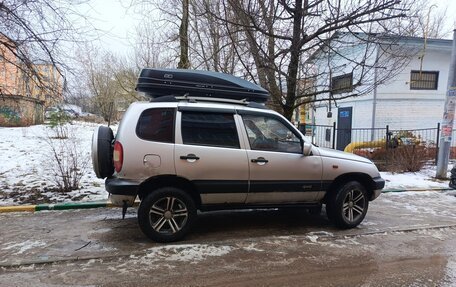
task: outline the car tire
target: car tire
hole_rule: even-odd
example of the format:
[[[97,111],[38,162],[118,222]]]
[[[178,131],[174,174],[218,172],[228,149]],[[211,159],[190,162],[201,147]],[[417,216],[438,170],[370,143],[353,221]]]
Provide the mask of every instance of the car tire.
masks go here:
[[[103,178],[110,177],[114,173],[113,156],[113,148],[112,143],[114,138],[112,129],[106,126],[98,126],[94,132],[92,138],[92,162],[95,173],[98,178]]]
[[[183,238],[190,230],[193,225],[197,215],[194,201],[188,193],[180,189],[172,187],[164,187],[156,190],[144,196],[138,210],[138,221],[140,228],[144,234],[154,241],[163,243],[177,241]]]
[[[353,228],[360,224],[363,220],[367,212],[369,202],[366,190],[363,185],[356,181],[351,181],[343,185],[334,192],[329,195],[326,205],[326,212],[329,219],[337,226],[344,229]]]

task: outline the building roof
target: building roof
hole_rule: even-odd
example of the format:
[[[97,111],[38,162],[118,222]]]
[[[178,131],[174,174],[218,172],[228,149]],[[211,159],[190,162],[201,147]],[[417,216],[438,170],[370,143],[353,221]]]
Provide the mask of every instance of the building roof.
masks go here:
[[[425,38],[424,37],[402,36],[395,35],[391,35],[385,34],[387,35],[379,35],[378,38],[387,41],[395,41],[393,42],[415,45],[423,45],[424,43]],[[447,47],[451,49],[453,40],[445,39],[444,39],[427,38],[426,41],[427,45],[446,47]]]
[[[370,37],[378,39],[378,44],[386,44],[384,45],[398,44],[412,46],[423,46],[424,44],[425,38],[423,37],[406,36],[387,34],[374,33],[354,32],[346,32],[336,31],[333,35],[324,41],[320,46],[309,58],[306,62],[313,62],[318,56],[321,52],[323,48],[327,46],[327,43],[339,38],[352,35],[360,39]],[[452,47],[453,40],[444,39],[426,38],[426,45],[429,47],[451,51]]]

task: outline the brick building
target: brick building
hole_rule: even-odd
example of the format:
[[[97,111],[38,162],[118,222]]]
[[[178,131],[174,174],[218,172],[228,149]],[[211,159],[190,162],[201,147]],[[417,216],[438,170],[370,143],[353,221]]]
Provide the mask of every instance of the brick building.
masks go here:
[[[32,68],[32,72],[24,72],[21,68],[23,65],[19,60],[17,56],[18,50],[17,44],[12,40],[0,33],[0,126],[25,126],[42,123],[44,116],[44,109],[47,107],[62,101],[63,83],[63,78],[57,70],[55,66],[45,63],[34,64]]]

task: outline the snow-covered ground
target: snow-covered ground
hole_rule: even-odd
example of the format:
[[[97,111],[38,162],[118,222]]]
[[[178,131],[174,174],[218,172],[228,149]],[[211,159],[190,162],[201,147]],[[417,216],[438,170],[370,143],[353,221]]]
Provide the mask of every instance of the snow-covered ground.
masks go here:
[[[449,180],[440,180],[435,178],[436,174],[436,166],[432,165],[426,165],[421,171],[413,173],[413,172],[402,173],[380,172],[382,177],[386,180],[386,184],[385,189],[394,190],[401,190],[405,189],[410,190],[437,189],[444,189],[449,188]],[[450,171],[453,165],[451,163],[448,167],[448,178],[450,175]]]
[[[0,128],[0,205],[9,205],[51,203],[74,201],[82,201],[103,200],[107,199],[107,194],[104,188],[104,181],[97,178],[93,172],[90,156],[92,134],[97,124],[81,122],[75,122],[71,124],[67,124],[68,136],[75,141],[82,161],[82,175],[80,189],[67,193],[58,192],[54,180],[55,161],[52,154],[49,138],[54,136],[55,132],[48,125],[42,125],[20,128]],[[416,173],[395,174],[384,172],[380,174],[387,180],[386,189],[411,189],[448,188],[448,180],[441,181],[434,179],[435,173],[435,166],[428,166],[421,171]],[[62,140],[52,139],[53,143],[58,145]]]
[[[55,132],[47,125],[39,125],[20,128],[0,128],[0,205],[8,205],[50,203],[73,201],[107,200],[107,194],[104,188],[104,181],[97,178],[93,172],[90,155],[92,134],[97,124],[79,122],[75,122],[65,127],[68,132],[69,140],[49,139],[55,136]],[[51,140],[57,148],[63,142],[73,140],[76,144],[77,150],[80,154],[80,165],[82,176],[79,189],[68,193],[57,192],[54,181],[56,167],[50,143]]]

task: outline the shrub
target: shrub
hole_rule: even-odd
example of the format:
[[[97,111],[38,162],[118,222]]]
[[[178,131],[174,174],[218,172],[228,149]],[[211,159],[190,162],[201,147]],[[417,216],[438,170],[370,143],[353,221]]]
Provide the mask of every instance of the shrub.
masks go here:
[[[68,130],[65,130],[66,134],[65,140],[60,137],[56,139],[48,135],[45,140],[49,147],[49,157],[51,161],[51,166],[50,170],[52,178],[60,192],[69,192],[78,189],[81,180],[89,165],[90,161],[88,154],[84,153],[80,146],[80,144],[75,137],[68,137]],[[45,163],[49,165],[49,162]]]
[[[381,148],[374,150],[371,154],[370,158],[376,163],[378,168],[382,171],[399,172],[416,172],[422,169],[426,162],[430,159],[432,159],[430,149],[422,145],[401,145],[394,148]]]
[[[391,163],[390,171],[397,172],[416,172],[422,169],[425,164],[427,160],[426,155],[426,147],[419,145],[403,145],[396,148],[389,152],[390,159]]]
[[[68,129],[66,125],[66,124],[70,122],[70,118],[64,111],[60,110],[50,114],[49,121],[49,125],[54,132],[55,132],[55,136],[54,138],[60,139],[64,139],[68,138]]]

